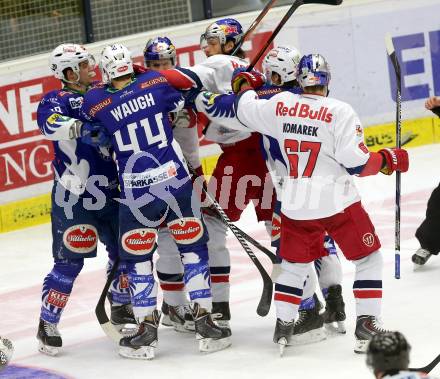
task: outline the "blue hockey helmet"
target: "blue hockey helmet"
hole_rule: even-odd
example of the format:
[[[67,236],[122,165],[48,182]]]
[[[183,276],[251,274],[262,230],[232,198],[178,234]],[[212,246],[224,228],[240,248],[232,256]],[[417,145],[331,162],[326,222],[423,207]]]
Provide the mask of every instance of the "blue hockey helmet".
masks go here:
[[[302,57],[299,63],[298,67],[297,80],[302,88],[313,86],[328,86],[331,78],[330,68],[327,62],[323,56],[319,54],[311,54]]]
[[[207,27],[205,34],[206,39],[213,38],[218,38],[221,45],[223,45],[228,41],[233,41],[235,45],[240,41],[243,35],[243,30],[241,24],[237,20],[230,18],[225,18],[216,21]]]
[[[176,62],[176,49],[169,38],[165,37],[158,37],[149,40],[146,45],[144,49],[144,62],[159,60],[164,59],[171,59],[172,65],[174,66]]]

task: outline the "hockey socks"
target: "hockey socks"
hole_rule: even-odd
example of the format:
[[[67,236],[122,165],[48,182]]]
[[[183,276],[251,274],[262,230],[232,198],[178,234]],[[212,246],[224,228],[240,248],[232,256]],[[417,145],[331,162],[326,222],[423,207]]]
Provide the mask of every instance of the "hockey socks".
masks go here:
[[[42,296],[41,319],[49,323],[56,324],[58,323],[69,298],[74,282],[81,270],[84,263],[83,259],[79,259],[77,260],[56,260],[53,269],[46,277],[43,284]]]

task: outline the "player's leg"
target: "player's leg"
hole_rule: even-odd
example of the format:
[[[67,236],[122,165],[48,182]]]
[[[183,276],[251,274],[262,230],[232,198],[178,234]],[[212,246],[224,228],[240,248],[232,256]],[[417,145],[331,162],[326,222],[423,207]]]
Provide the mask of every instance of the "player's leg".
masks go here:
[[[315,260],[314,264],[321,290],[326,302],[325,311],[323,315],[326,328],[331,332],[335,332],[343,334],[346,332],[344,321],[346,317],[345,312],[345,306],[342,295],[342,289],[341,285],[342,281],[342,268],[333,239],[327,235],[324,239],[324,246],[326,253],[322,258]]]
[[[421,246],[412,257],[412,261],[418,266],[424,265],[432,255],[437,255],[440,250],[440,233],[438,232],[440,229],[440,184],[432,193],[427,204],[426,217],[417,230],[415,235]]]
[[[383,263],[380,248],[380,243],[370,219],[360,202],[348,206],[343,212],[325,219],[325,225],[329,234],[338,244],[346,258],[353,261],[356,266],[355,278],[353,286],[353,291],[356,302],[356,311],[357,317],[355,335],[356,341],[354,350],[358,353],[365,352],[369,341],[373,335],[385,332],[381,327],[379,319],[381,314],[382,292],[382,275]]]
[[[181,191],[175,199],[176,204],[170,204],[170,210],[166,218],[168,228],[178,247],[184,268],[184,280],[192,305],[196,336],[200,340],[199,345],[200,351],[209,352],[220,350],[230,346],[230,329],[220,327],[214,324],[211,314],[212,306],[210,271],[208,260],[208,251],[207,247],[208,235],[201,215],[199,202],[193,198],[191,205],[192,185],[188,187]]]
[[[133,335],[122,338],[119,343],[119,354],[124,357],[135,359],[150,359],[154,358],[158,337],[157,331],[161,314],[157,310],[157,286],[153,274],[153,265],[152,260],[157,233],[155,229],[144,226],[144,220],[138,220],[126,205],[121,204],[119,208],[120,232],[120,241],[119,252],[122,265],[126,266],[128,278],[131,302],[135,318],[138,324],[137,332]],[[146,210],[141,208],[142,214],[150,220],[157,217],[158,210],[153,205]]]
[[[189,306],[189,301],[186,293],[184,281],[184,270],[177,246],[172,236],[166,227],[161,227],[158,231],[158,259],[156,263],[156,271],[163,294],[162,313],[162,325],[174,327],[175,330],[181,332],[190,332],[194,331],[194,323]]]
[[[230,327],[229,323],[231,317],[229,304],[230,294],[230,288],[229,277],[231,268],[230,265],[230,253],[226,245],[227,228],[218,216],[207,209],[204,215],[205,224],[209,235],[208,248],[213,307],[212,312],[221,316],[216,321],[221,327]],[[221,154],[208,184],[208,188],[210,192],[215,198],[231,220],[238,220],[241,211],[235,208],[235,200],[236,168],[231,165],[231,161],[233,157],[233,152],[229,149],[225,149],[226,151]]]
[[[303,295],[303,285],[311,266],[311,262],[315,259],[319,257],[318,253],[322,251],[315,247],[321,244],[325,232],[319,224],[311,220],[302,221],[292,220],[282,215],[281,243],[280,248],[280,256],[282,259],[281,268],[281,272],[276,281],[274,299],[276,308],[277,320],[274,335],[274,342],[280,344],[281,352],[284,346],[290,344],[292,335],[294,331],[294,321],[298,313],[299,306]]]
[[[96,256],[98,238],[94,220],[90,213],[83,208],[80,199],[76,198],[77,202],[72,206],[71,213],[66,213],[64,208],[56,203],[54,198],[56,186],[52,193],[52,209],[51,213],[52,235],[52,251],[54,259],[54,266],[44,280],[42,294],[42,303],[37,338],[39,342],[39,351],[51,355],[56,355],[62,345],[62,339],[57,327],[60,318],[69,298],[74,282],[83,266],[85,258]]]
[[[108,298],[111,305],[111,321],[114,326],[124,334],[133,332],[133,327],[136,323],[133,313],[130,297],[127,273],[127,268],[125,262],[121,262],[115,274],[108,293]],[[117,202],[112,199],[106,199],[106,203],[103,209],[97,212],[97,228],[100,241],[105,245],[109,258],[106,269],[107,275],[111,272],[114,263],[118,255],[119,243],[118,241],[119,237],[119,206]]]

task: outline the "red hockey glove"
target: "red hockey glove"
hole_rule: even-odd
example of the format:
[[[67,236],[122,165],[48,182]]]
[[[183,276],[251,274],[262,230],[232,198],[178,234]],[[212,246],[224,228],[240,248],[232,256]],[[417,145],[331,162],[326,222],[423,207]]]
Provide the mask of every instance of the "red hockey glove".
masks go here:
[[[405,172],[408,171],[409,165],[409,160],[407,151],[403,149],[395,148],[386,148],[378,151],[383,157],[385,161],[385,166],[379,171],[386,175],[391,175],[395,171]]]
[[[140,74],[145,72],[149,70],[148,69],[142,66],[137,64],[133,64],[133,69],[135,74]]]
[[[231,83],[232,89],[234,93],[238,93],[242,90],[242,86],[247,84],[249,86],[253,89],[257,89],[265,84],[265,76],[261,73],[254,70],[249,72],[239,72],[232,77]]]

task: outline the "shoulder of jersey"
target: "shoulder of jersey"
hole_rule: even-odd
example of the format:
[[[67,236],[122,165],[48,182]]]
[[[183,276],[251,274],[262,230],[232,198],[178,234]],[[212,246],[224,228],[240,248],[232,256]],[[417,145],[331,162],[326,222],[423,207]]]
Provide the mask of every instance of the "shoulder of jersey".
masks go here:
[[[222,54],[219,54],[208,57],[202,64],[204,63],[209,66],[220,66],[230,64],[231,61],[236,61],[237,59],[240,60],[239,58],[233,56]]]
[[[328,103],[332,108],[343,111],[350,112],[350,111],[354,111],[351,105],[348,103],[334,98],[328,97]]]
[[[282,87],[269,85],[264,85],[264,86],[260,88],[256,91],[258,96],[261,98],[266,99],[268,99],[275,95],[283,92],[284,90]]]
[[[145,72],[137,75],[136,74],[136,78],[141,88],[146,88],[157,85],[161,84],[165,84],[169,82],[168,81],[164,75],[163,75],[159,72],[153,70],[149,70]]]

